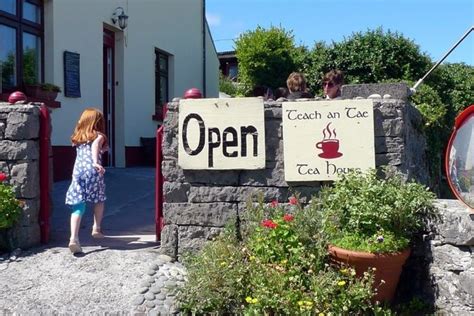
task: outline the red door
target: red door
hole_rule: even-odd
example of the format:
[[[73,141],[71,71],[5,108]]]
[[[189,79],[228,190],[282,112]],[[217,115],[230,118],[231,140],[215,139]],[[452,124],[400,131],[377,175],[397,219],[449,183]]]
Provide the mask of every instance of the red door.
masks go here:
[[[115,109],[115,92],[114,86],[115,78],[114,80],[115,59],[114,61],[115,36],[114,32],[104,29],[103,32],[103,112],[105,120],[105,131],[108,139],[109,151],[102,156],[104,166],[115,166],[115,136],[114,129],[115,123],[114,119]]]

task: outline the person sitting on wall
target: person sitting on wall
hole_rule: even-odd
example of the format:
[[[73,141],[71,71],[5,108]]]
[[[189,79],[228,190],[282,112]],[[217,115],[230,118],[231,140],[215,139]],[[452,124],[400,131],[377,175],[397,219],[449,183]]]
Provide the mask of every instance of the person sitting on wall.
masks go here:
[[[275,99],[277,100],[281,98],[285,98],[285,100],[288,96],[288,92],[289,93],[287,88],[285,87],[278,87],[275,91]]]
[[[331,70],[324,75],[323,80],[323,89],[325,97],[325,98],[329,100],[340,99],[341,92],[341,88],[344,82],[344,75],[342,71],[338,70]]]
[[[313,98],[313,96],[307,91],[306,80],[303,74],[298,72],[294,72],[289,75],[289,76],[287,80],[287,85],[289,93],[287,97],[287,99],[291,100],[303,98]]]

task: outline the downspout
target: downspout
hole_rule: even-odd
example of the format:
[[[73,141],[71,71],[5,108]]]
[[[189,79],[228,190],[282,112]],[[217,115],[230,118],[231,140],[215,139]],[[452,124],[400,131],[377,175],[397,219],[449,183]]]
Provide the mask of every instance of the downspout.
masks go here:
[[[203,85],[203,96],[205,99],[207,95],[206,86],[206,26],[205,5],[205,0],[202,0],[202,45],[203,57],[202,55],[203,69],[202,77]]]

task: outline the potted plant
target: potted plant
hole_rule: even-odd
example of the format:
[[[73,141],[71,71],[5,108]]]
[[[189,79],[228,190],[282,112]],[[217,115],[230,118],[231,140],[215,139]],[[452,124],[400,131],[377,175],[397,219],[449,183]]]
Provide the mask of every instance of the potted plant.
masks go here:
[[[372,170],[366,173],[354,172],[345,175],[331,187],[324,188],[321,193],[321,204],[323,211],[323,230],[328,234],[330,259],[333,264],[340,265],[346,264],[354,267],[359,276],[369,269],[374,270],[375,274],[374,286],[378,290],[373,300],[382,301],[389,301],[393,299],[403,265],[410,254],[410,242],[414,234],[422,230],[427,218],[435,215],[435,209],[433,205],[434,195],[425,187],[414,182],[405,182],[399,174],[393,174],[385,179],[377,178],[376,171]]]
[[[60,87],[50,83],[38,83],[36,84],[32,84],[26,85],[25,89],[26,91],[27,96],[34,98],[38,98],[38,99],[54,101],[56,99],[57,95],[61,91]]]
[[[13,233],[11,229],[20,217],[22,209],[21,206],[21,202],[16,198],[13,190],[11,186],[5,183],[7,177],[4,173],[0,173],[0,250],[10,250],[14,247],[13,237]]]

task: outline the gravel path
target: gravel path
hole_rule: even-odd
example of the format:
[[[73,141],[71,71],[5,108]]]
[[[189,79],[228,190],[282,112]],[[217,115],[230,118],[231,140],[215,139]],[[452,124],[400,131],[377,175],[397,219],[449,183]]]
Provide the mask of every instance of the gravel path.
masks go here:
[[[146,276],[151,264],[158,259],[158,248],[148,248],[136,250],[129,250],[111,249],[106,247],[86,246],[84,255],[80,257],[72,256],[66,247],[38,248],[3,257],[0,261],[0,314],[8,315],[14,313],[22,315],[56,314],[65,315],[91,314],[124,315],[134,314],[133,302],[140,290],[140,284]]]

